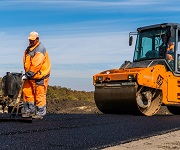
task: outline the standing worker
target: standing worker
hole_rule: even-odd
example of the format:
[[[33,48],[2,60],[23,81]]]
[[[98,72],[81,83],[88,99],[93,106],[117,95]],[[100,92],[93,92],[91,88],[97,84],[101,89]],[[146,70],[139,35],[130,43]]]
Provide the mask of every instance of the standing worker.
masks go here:
[[[24,54],[23,60],[25,73],[22,77],[22,80],[24,80],[23,91],[24,111],[24,112],[21,117],[31,117],[35,119],[43,119],[43,117],[46,113],[46,97],[48,82],[49,81],[51,65],[48,53],[44,46],[41,43],[39,39],[39,34],[34,31],[30,33],[28,37],[29,41],[29,45],[25,51]]]

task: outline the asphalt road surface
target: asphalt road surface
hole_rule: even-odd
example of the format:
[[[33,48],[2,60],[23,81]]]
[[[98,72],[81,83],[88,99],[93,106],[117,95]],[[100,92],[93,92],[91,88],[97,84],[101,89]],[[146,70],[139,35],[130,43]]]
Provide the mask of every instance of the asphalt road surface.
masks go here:
[[[143,116],[121,115],[90,114],[49,114],[42,120],[35,120],[31,123],[15,122],[0,122],[0,149],[10,149],[17,150],[15,149],[28,150],[34,149],[49,150],[75,150],[100,149],[124,143],[142,138],[165,133],[171,131],[180,129],[180,116],[166,115],[158,115],[150,117]]]

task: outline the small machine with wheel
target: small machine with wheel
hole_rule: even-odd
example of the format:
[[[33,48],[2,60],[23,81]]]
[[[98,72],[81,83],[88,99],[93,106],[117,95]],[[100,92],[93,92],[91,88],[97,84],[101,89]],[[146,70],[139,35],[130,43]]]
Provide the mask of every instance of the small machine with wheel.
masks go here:
[[[31,123],[32,122],[32,118],[22,118],[23,108],[23,104],[22,95],[23,85],[24,81],[22,81],[22,73],[13,73],[7,72],[5,76],[2,78],[1,85],[2,92],[0,100],[1,112],[2,114],[0,118],[0,122],[9,121],[27,122]]]
[[[2,110],[0,111],[4,112],[11,113],[12,109],[13,108],[17,98],[18,98],[19,91],[20,91],[22,86],[22,82],[21,77],[22,79],[22,73],[13,73],[7,72],[5,76],[2,79],[1,85],[2,91],[1,100],[0,98],[0,103]],[[23,107],[23,103],[22,99],[20,99],[19,104],[19,110],[21,113],[21,108]]]

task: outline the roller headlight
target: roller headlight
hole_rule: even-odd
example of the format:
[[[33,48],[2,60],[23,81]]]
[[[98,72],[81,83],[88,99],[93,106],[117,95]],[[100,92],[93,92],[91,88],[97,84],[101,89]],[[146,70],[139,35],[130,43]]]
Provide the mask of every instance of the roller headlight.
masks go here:
[[[128,75],[128,80],[131,81],[135,78],[134,77],[133,75]]]
[[[103,81],[103,76],[97,76],[97,81]]]

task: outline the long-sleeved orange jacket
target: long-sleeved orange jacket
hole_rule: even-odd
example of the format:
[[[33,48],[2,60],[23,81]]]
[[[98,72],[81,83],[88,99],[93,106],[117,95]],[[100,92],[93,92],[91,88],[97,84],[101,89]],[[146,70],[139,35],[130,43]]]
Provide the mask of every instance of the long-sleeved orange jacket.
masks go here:
[[[33,47],[29,47],[25,50],[23,59],[24,65],[25,74],[28,78],[29,79],[42,79],[50,75],[50,73],[51,65],[48,53],[44,46],[39,42]]]

